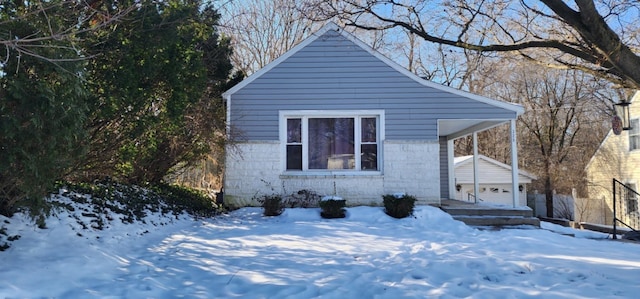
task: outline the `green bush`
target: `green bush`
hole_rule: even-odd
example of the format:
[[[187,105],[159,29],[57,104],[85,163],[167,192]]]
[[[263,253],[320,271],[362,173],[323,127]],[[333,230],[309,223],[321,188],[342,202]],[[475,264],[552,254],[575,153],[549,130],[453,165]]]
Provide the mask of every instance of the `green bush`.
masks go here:
[[[346,216],[346,212],[345,208],[346,204],[346,200],[342,199],[338,197],[324,197],[319,203],[321,210],[321,217],[330,219],[335,218],[343,218]]]
[[[73,201],[81,203],[90,202],[93,209],[89,212],[96,215],[106,215],[109,210],[119,214],[123,223],[131,223],[142,220],[149,212],[159,212],[165,215],[172,214],[176,216],[184,212],[196,217],[211,217],[223,212],[214,206],[213,201],[201,192],[177,185],[159,184],[143,188],[138,186],[122,184],[109,179],[98,182],[90,183],[72,183],[60,184],[65,186],[61,195],[69,197]],[[99,229],[102,225],[99,220],[95,227]],[[87,198],[83,195],[91,195]]]
[[[413,214],[414,207],[415,205],[416,197],[410,195],[402,194],[387,194],[382,196],[385,209],[385,213],[392,217],[397,218],[404,218],[409,216]]]
[[[283,212],[285,207],[281,196],[276,194],[271,195],[265,195],[258,199],[258,201],[261,205],[263,209],[263,216],[280,216]]]
[[[185,211],[193,216],[200,217],[211,217],[221,213],[224,210],[219,207],[214,206],[212,198],[200,191],[183,186],[161,183],[152,188],[152,190],[164,199],[165,203],[171,207],[176,211]]]

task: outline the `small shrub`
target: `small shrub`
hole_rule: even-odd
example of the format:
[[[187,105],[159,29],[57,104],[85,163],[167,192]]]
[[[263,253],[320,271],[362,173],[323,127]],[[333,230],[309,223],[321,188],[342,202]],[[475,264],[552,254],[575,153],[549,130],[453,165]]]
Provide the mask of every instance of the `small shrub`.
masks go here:
[[[397,218],[404,218],[409,216],[413,214],[416,199],[414,196],[403,194],[387,194],[382,196],[385,209],[385,213],[392,217]]]
[[[330,219],[335,218],[343,218],[346,216],[346,212],[345,208],[346,204],[346,200],[339,197],[324,197],[319,203],[321,210],[321,217]]]
[[[261,205],[263,209],[263,216],[278,216],[282,214],[285,207],[281,196],[276,194],[271,195],[265,195],[258,199],[258,201]]]
[[[305,208],[318,207],[318,204],[321,198],[319,194],[312,190],[302,189],[285,197],[284,202],[285,205],[290,208]]]

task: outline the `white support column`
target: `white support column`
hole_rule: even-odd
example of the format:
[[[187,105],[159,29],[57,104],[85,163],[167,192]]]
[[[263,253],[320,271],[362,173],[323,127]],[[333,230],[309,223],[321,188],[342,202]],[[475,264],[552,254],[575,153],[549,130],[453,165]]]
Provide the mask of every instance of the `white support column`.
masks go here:
[[[454,156],[454,141],[452,140],[448,140],[447,143],[448,166],[449,180],[449,195],[450,199],[457,199],[457,191],[455,187],[456,184],[455,179]]]
[[[477,132],[473,132],[473,164],[474,186],[474,202],[477,203],[479,198],[479,186],[478,165],[478,147],[477,136]]]
[[[512,119],[510,123],[511,154],[512,174],[512,183],[513,205],[514,208],[519,206],[518,173],[519,173],[518,168],[517,144],[516,139],[516,120]]]

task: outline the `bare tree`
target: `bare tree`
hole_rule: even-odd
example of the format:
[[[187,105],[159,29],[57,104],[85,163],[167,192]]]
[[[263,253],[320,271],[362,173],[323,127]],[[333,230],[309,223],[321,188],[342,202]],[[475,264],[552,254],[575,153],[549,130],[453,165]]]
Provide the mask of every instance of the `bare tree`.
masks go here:
[[[296,9],[294,2],[287,0],[249,0],[245,1],[229,1],[219,8],[223,18],[220,25],[221,31],[230,37],[234,51],[232,62],[237,69],[248,75],[254,73],[292,48],[320,27],[322,25],[306,18],[301,12]]]
[[[598,107],[604,105],[604,101],[593,96],[593,82],[591,77],[575,71],[555,71],[540,73],[530,66],[525,66],[514,70],[501,84],[504,84],[498,97],[518,102],[525,107],[525,114],[519,118],[520,134],[519,150],[521,159],[527,162],[528,169],[535,172],[539,177],[539,184],[532,187],[544,190],[547,206],[547,217],[553,217],[553,194],[555,190],[565,194],[570,194],[572,188],[584,182],[584,167],[606,133],[605,123]]]
[[[349,26],[371,30],[384,30],[401,27],[429,42],[481,52],[516,52],[523,58],[553,68],[580,70],[596,77],[603,78],[619,86],[631,88],[640,88],[640,58],[637,54],[640,48],[639,25],[635,20],[639,7],[637,0],[602,1],[586,0],[576,0],[572,2],[557,0],[524,1],[450,0],[433,1],[427,0],[402,1],[396,0],[344,0],[340,1],[306,0],[302,9],[317,20],[337,19]]]

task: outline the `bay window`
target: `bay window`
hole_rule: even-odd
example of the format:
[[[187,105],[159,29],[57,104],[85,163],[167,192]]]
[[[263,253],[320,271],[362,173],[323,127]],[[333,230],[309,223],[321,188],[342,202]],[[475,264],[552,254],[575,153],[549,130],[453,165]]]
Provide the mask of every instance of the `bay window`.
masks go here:
[[[379,171],[380,159],[380,132],[381,112],[370,113],[324,112],[313,111],[306,114],[292,112],[282,115],[281,122],[284,126],[281,130],[286,140],[285,157],[286,155],[286,171]]]

